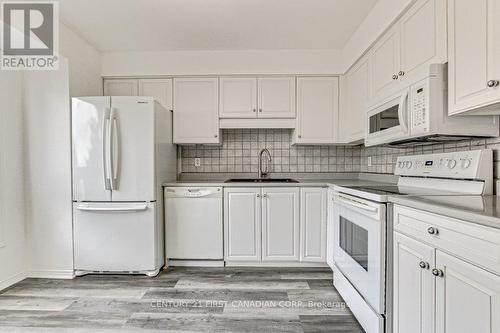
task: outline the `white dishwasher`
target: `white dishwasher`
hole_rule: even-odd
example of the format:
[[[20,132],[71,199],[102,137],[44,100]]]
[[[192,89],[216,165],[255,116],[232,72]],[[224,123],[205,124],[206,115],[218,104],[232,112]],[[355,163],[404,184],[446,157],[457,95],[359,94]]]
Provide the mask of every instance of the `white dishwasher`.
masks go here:
[[[221,187],[166,187],[165,190],[166,257],[172,261],[183,260],[223,260],[223,199],[223,192]]]

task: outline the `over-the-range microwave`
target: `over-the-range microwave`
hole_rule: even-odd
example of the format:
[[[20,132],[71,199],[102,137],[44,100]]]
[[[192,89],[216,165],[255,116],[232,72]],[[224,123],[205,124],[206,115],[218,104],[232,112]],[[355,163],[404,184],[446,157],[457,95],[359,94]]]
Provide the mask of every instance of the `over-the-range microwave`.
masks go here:
[[[365,146],[383,145],[407,145],[430,144],[447,141],[460,140],[470,137],[499,137],[499,116],[448,116],[447,99],[447,64],[432,64],[426,73],[405,80],[404,88],[396,93],[376,101],[368,109],[365,127]]]

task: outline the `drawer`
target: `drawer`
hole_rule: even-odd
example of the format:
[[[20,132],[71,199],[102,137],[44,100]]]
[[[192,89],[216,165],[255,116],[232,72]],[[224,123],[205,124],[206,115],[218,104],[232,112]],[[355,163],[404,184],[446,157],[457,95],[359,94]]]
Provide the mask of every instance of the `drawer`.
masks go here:
[[[500,275],[500,230],[483,226],[422,211],[397,205],[394,205],[394,230],[429,244],[439,249],[461,258],[495,273]],[[435,233],[431,234],[428,228],[433,228]]]

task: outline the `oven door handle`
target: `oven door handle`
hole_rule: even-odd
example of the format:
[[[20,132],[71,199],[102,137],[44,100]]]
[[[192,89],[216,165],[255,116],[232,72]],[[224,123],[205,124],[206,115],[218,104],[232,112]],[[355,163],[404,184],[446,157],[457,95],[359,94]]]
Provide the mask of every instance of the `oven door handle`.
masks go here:
[[[370,206],[362,202],[349,198],[339,195],[337,195],[337,198],[338,202],[361,209],[367,211],[376,213],[378,209],[379,208]]]

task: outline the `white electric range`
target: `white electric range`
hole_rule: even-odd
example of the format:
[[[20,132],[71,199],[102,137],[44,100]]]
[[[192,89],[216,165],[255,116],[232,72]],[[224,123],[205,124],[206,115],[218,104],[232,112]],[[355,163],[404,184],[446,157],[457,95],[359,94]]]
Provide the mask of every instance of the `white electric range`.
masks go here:
[[[386,184],[366,186],[334,186],[333,208],[334,242],[333,246],[334,274],[334,284],[366,332],[392,332],[392,205],[387,203],[389,196],[400,195],[477,195],[478,203],[482,203],[481,195],[493,194],[493,154],[491,149],[398,157],[395,174],[400,176],[397,185]]]

